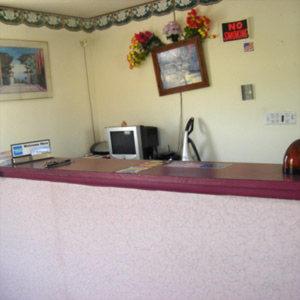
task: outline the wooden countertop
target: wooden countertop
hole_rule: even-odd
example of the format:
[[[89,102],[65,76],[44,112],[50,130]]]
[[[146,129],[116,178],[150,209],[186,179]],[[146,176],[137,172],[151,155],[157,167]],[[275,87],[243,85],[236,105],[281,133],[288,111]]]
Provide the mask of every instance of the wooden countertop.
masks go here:
[[[10,166],[0,167],[0,177],[8,177],[71,183],[99,186],[107,186],[125,188],[131,188],[180,192],[191,193],[199,193],[221,195],[228,195],[262,197],[271,198],[300,200],[300,176],[285,176],[282,172],[281,165],[275,164],[233,163],[216,163],[174,162],[170,164],[158,165],[141,171],[136,174],[118,173],[116,172],[131,167],[140,166],[150,161],[123,160],[92,158],[80,158],[78,159],[73,159],[71,165],[50,169],[45,168],[45,161],[41,161],[14,166]]]

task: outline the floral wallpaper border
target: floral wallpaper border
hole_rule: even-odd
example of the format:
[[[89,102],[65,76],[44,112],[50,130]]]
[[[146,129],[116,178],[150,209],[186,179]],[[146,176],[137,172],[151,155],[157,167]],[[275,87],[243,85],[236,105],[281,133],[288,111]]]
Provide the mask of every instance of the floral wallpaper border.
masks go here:
[[[151,17],[153,15],[158,16],[167,14],[177,10],[187,10],[197,5],[210,5],[218,3],[223,0],[160,0],[107,14],[89,18],[84,18],[73,16],[60,15],[56,14],[25,10],[16,8],[0,7],[0,21],[4,23],[13,25],[24,24],[35,27],[40,27],[45,26],[51,29],[60,29],[64,28],[70,31],[78,31],[82,30],[86,32],[92,32],[95,30],[103,30],[115,25],[119,26],[127,24],[132,21],[141,21]]]

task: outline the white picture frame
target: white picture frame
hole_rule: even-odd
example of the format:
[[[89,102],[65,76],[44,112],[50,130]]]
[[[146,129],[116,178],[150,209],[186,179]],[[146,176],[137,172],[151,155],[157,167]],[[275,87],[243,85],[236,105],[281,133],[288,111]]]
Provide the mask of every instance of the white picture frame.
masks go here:
[[[49,58],[48,43],[39,41],[30,41],[16,40],[0,39],[0,101],[35,99],[52,97],[52,87],[50,71]]]

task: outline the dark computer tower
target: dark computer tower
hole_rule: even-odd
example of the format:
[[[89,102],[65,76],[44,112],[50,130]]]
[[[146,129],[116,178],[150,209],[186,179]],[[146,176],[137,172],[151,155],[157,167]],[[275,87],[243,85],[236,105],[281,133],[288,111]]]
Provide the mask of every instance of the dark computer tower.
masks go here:
[[[142,147],[143,159],[157,159],[158,154],[157,153],[157,148],[159,144],[158,137],[158,131],[157,127],[147,126],[140,126],[141,137]]]

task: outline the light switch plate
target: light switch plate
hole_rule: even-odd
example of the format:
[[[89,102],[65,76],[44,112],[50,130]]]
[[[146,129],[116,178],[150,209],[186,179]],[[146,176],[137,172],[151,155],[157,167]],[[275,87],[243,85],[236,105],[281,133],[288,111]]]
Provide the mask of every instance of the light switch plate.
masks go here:
[[[254,98],[254,93],[253,84],[248,84],[244,85],[241,85],[242,99],[243,100],[253,100]]]

